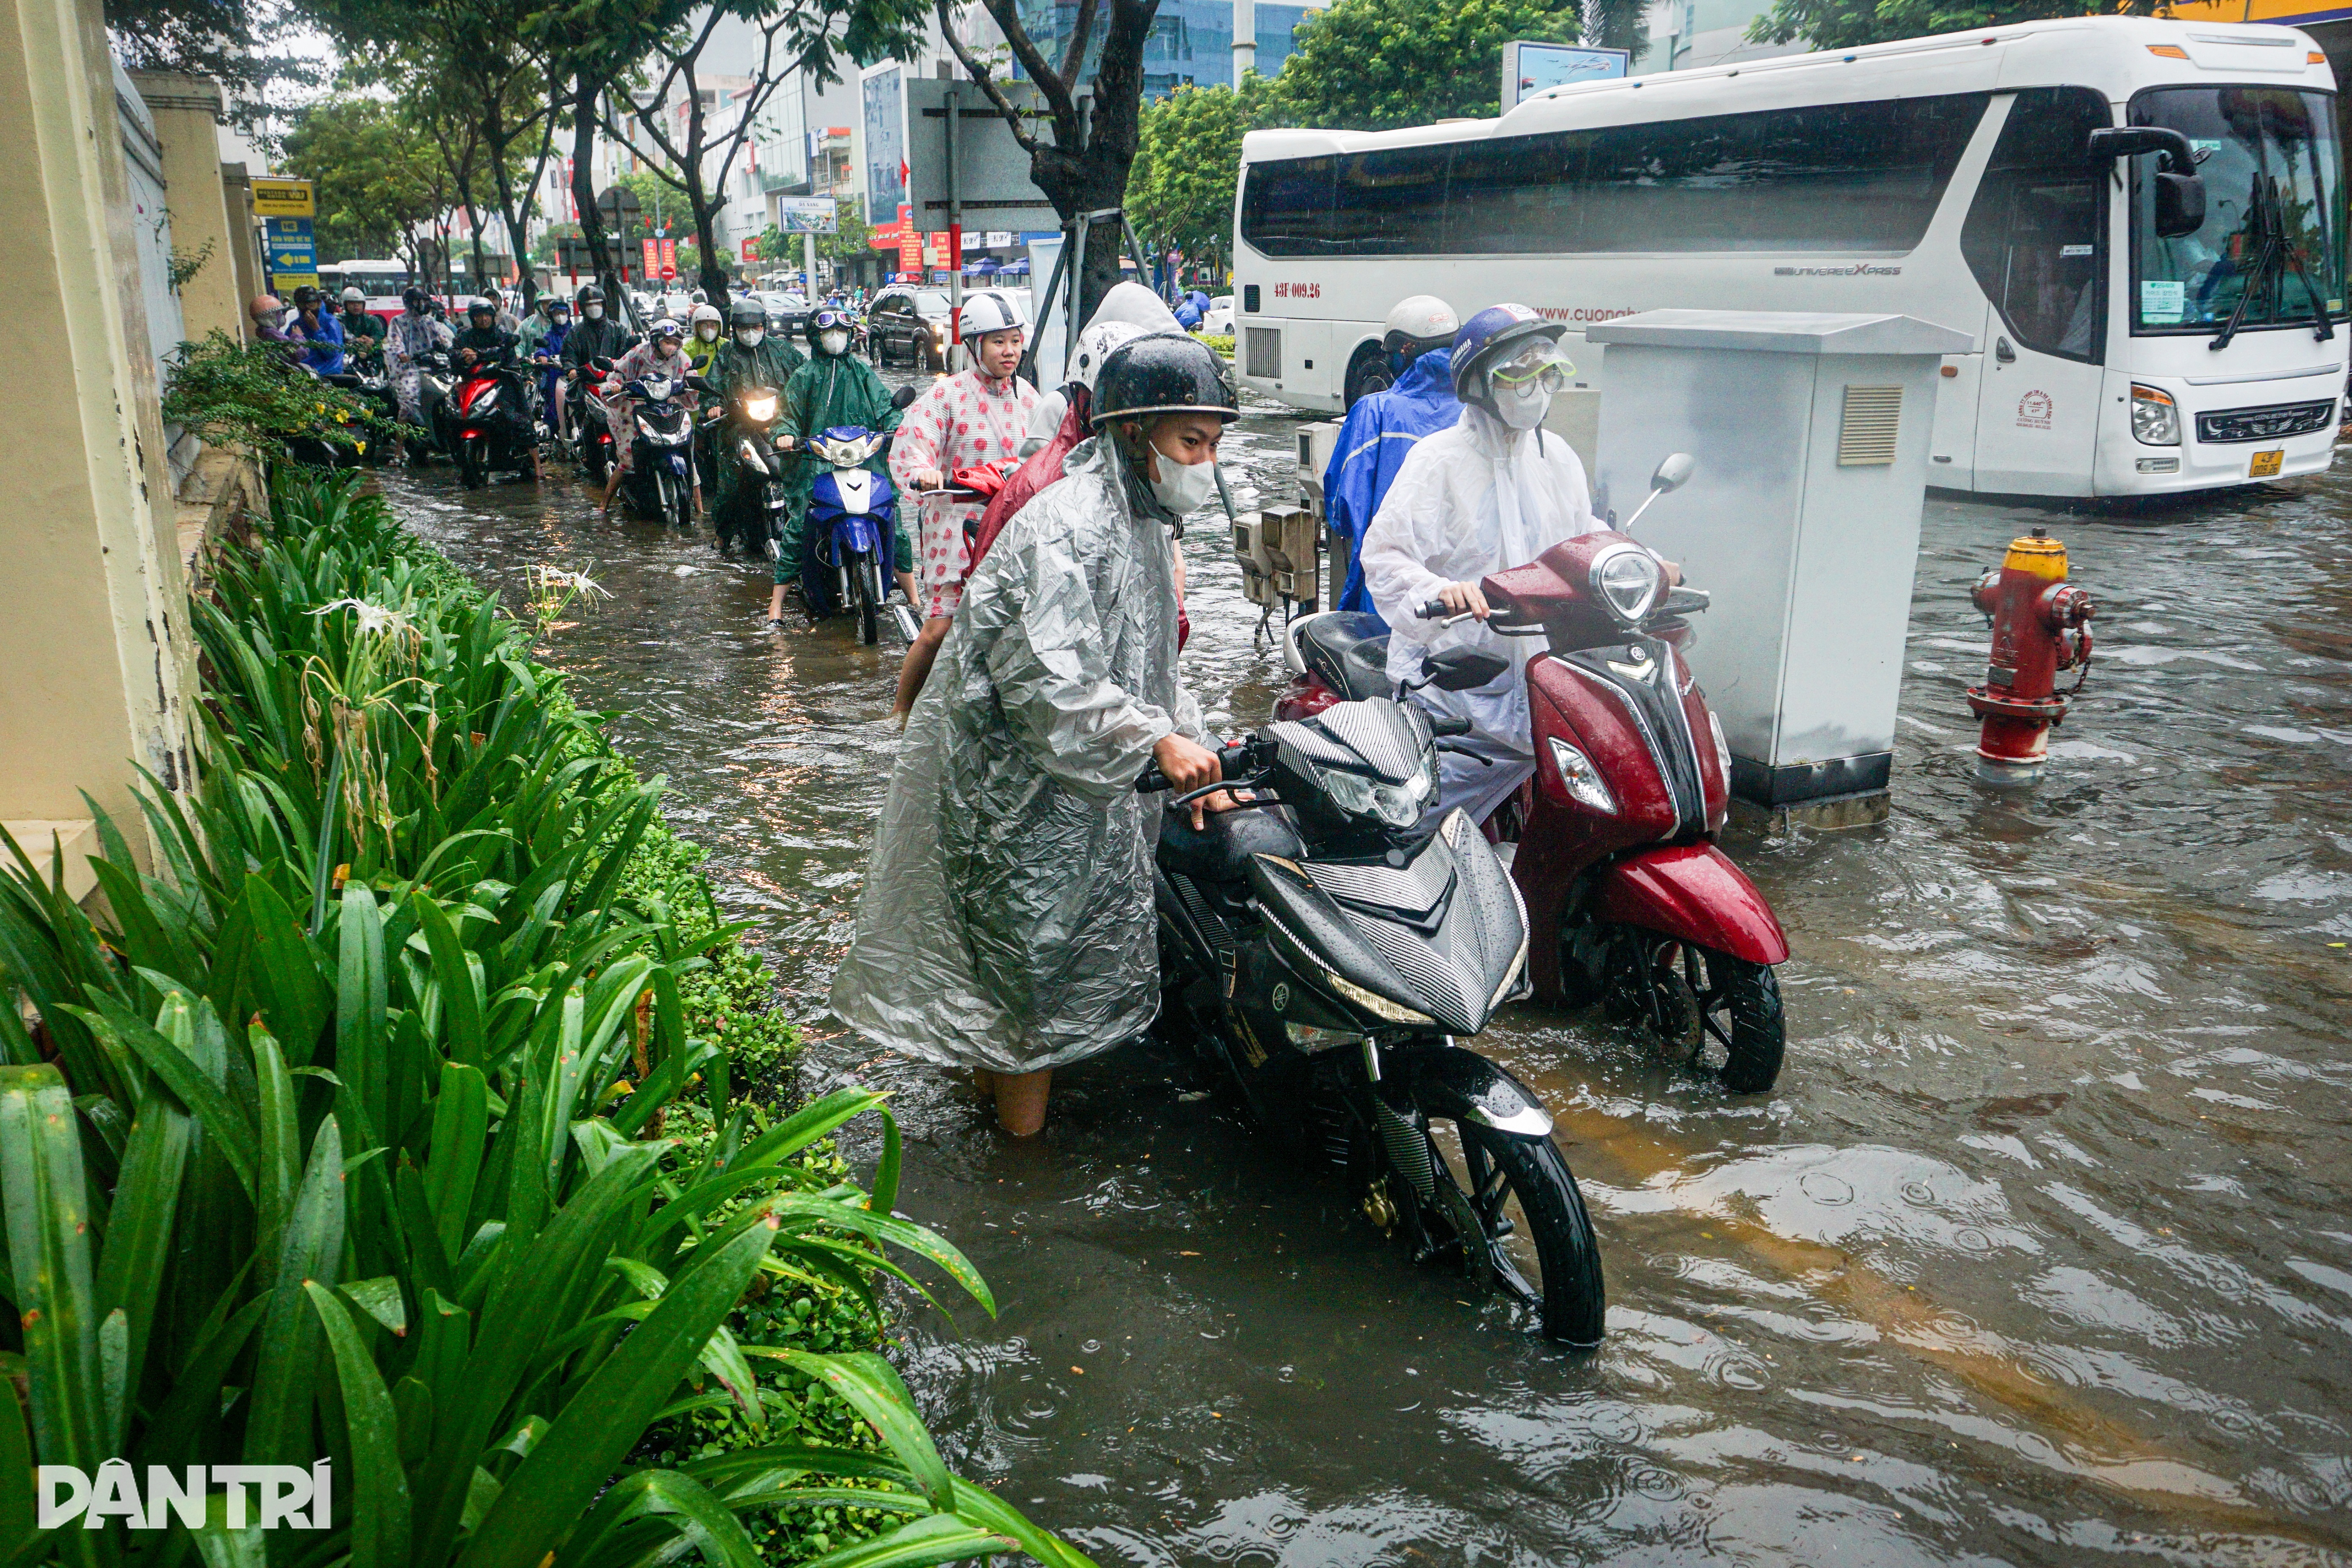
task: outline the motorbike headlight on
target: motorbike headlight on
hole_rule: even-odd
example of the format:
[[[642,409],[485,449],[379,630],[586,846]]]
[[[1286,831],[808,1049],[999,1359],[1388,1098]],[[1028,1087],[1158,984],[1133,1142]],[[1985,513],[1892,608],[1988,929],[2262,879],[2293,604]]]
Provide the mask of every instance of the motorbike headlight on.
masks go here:
[[[2180,424],[2177,406],[2173,398],[2162,389],[2134,384],[2130,389],[2132,430],[2135,439],[2143,444],[2177,447],[2181,441]]]
[[[1314,769],[1317,783],[1341,809],[1354,816],[1372,817],[1396,827],[1410,827],[1420,818],[1435,788],[1435,769],[1429,754],[1425,752],[1423,765],[1402,783],[1391,784],[1341,770]]]
[[[1595,558],[1590,573],[1591,587],[1613,616],[1629,626],[1640,624],[1654,609],[1664,589],[1664,570],[1654,556],[1639,545],[1628,543],[1607,548]]]
[[[757,423],[765,423],[773,418],[777,405],[775,396],[770,393],[747,397],[743,404],[743,412],[747,418]]]
[[[1323,973],[1324,981],[1343,999],[1389,1022],[1411,1025],[1428,1025],[1435,1022],[1430,1016],[1391,1001],[1326,969]]]
[[[1596,766],[1581,750],[1556,736],[1548,739],[1552,757],[1569,794],[1577,801],[1604,815],[1616,816],[1619,809],[1612,794]]]

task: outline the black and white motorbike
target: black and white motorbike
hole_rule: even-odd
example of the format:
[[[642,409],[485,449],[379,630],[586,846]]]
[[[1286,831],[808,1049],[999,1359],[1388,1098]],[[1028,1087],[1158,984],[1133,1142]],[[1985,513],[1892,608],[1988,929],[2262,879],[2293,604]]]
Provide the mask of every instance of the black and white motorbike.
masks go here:
[[[1553,1118],[1508,1071],[1456,1043],[1479,1032],[1500,1004],[1527,993],[1528,922],[1509,874],[1465,812],[1435,817],[1438,752],[1459,729],[1394,700],[1339,701],[1308,718],[1274,722],[1220,753],[1225,783],[1170,800],[1158,837],[1155,875],[1165,1035],[1189,1044],[1236,1086],[1259,1123],[1342,1165],[1369,1218],[1410,1243],[1414,1257],[1509,1299],[1550,1339],[1587,1347],[1602,1338],[1606,1301],[1597,1245],[1572,1173],[1549,1135]],[[1465,649],[1432,659],[1428,683],[1456,690],[1483,685],[1504,667],[1493,655]],[[1211,814],[1196,832],[1187,805],[1219,789],[1246,790],[1242,808]],[[1138,782],[1139,791],[1168,788],[1156,765]]]
[[[625,389],[632,429],[614,434],[633,443],[629,468],[622,485],[629,505],[639,516],[687,530],[693,521],[692,421],[686,406],[676,400],[686,379],[648,374],[629,383]],[[609,372],[612,362],[599,359],[595,367]]]

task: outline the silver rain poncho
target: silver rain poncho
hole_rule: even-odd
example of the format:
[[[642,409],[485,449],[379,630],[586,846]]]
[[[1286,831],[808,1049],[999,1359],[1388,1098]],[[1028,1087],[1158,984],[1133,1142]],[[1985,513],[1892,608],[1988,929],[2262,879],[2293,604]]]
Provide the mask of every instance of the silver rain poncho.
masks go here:
[[[1144,1031],[1160,1004],[1150,858],[1162,800],[1133,790],[1159,740],[1172,731],[1204,742],[1198,705],[1178,679],[1171,519],[1108,438],[1075,447],[1062,478],[1016,514],[975,571],[909,722],[881,817],[852,947],[834,981],[832,1005],[856,1031],[894,1050],[938,1063],[1021,1074],[1103,1053]]]

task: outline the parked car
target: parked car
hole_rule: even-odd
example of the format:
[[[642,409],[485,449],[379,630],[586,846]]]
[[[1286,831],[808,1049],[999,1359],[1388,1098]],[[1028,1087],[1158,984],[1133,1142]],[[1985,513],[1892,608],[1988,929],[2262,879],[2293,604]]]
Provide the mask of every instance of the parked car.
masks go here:
[[[1209,310],[1204,314],[1200,330],[1205,335],[1232,335],[1234,331],[1234,298],[1229,294],[1213,297]]]
[[[943,289],[893,287],[877,295],[867,311],[868,349],[877,364],[887,364],[895,359],[905,359],[922,368],[944,370],[950,341],[950,315],[949,295]]]

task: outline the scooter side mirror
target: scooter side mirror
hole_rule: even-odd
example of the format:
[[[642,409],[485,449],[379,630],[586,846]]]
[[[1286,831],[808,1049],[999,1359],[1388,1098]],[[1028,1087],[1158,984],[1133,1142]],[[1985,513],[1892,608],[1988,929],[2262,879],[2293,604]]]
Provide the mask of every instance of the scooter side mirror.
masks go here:
[[[600,357],[590,360],[591,366],[601,373],[611,374],[614,368],[614,362],[608,357]]]
[[[894,408],[903,411],[919,399],[921,391],[912,384],[900,388],[893,396],[891,402]]]
[[[1425,656],[1423,663],[1423,685],[1433,686],[1442,690],[1460,692],[1486,685],[1510,667],[1507,658],[1482,649],[1455,647]]]
[[[1695,470],[1695,460],[1688,453],[1675,452],[1669,455],[1662,460],[1653,475],[1652,487],[1657,492],[1669,492],[1679,488],[1688,480]]]
[[[699,394],[715,395],[717,391],[716,386],[701,374],[690,373],[684,378],[684,386]]]

